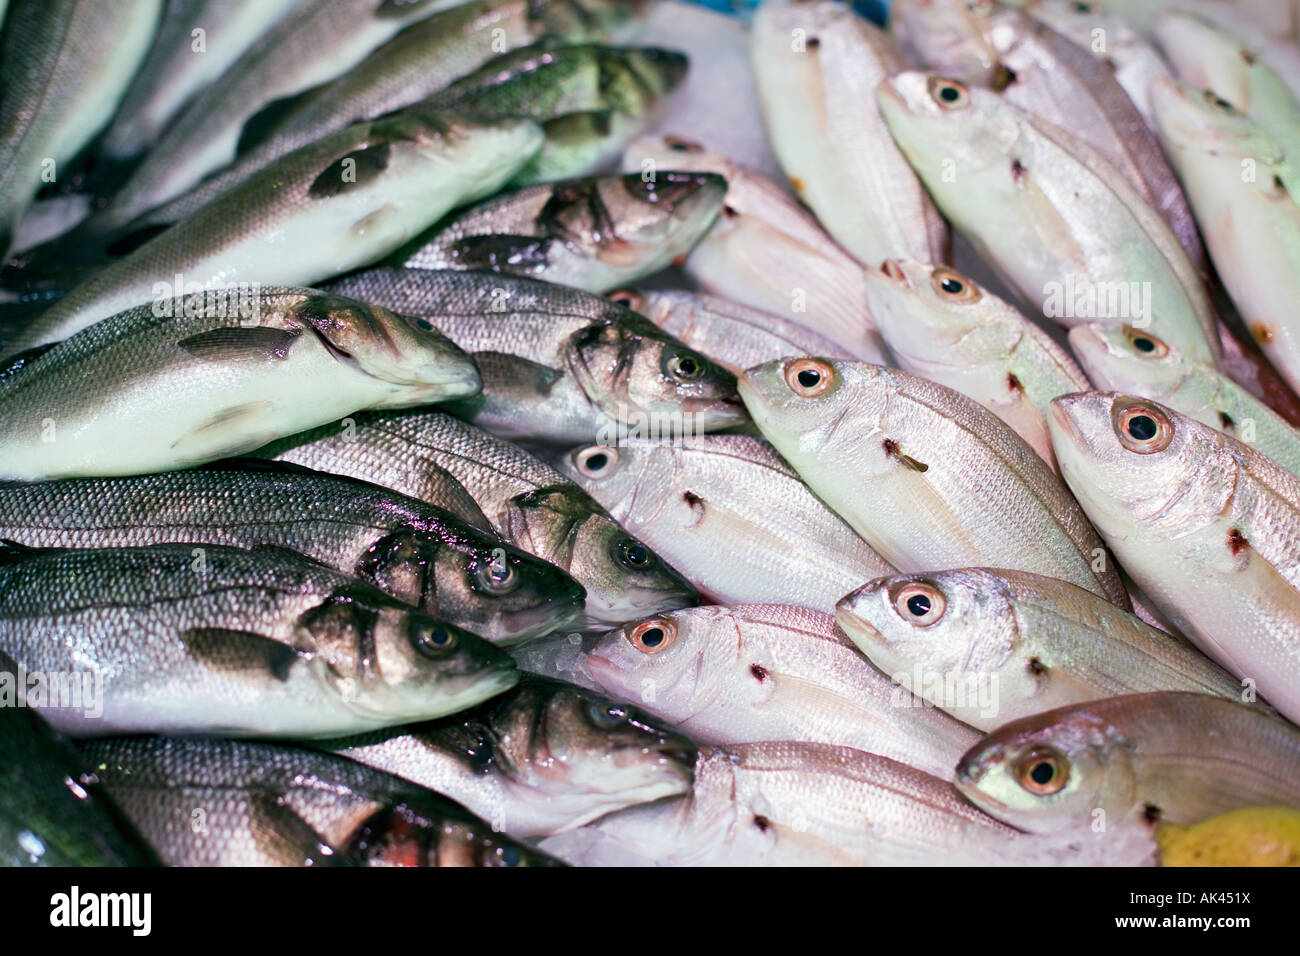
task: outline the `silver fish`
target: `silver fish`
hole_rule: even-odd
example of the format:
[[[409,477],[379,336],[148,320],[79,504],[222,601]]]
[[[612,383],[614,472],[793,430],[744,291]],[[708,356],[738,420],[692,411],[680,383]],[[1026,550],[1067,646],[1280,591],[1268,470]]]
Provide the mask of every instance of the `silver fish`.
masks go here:
[[[40,353],[0,381],[0,478],[20,479],[141,474],[178,468],[250,451],[271,440],[329,422],[363,408],[402,407],[475,394],[481,383],[471,360],[444,337],[412,319],[346,299],[309,290],[270,288],[243,292],[224,290],[139,307],[98,323]],[[168,413],[159,415],[159,395],[167,395]]]
[[[724,605],[759,603],[787,604],[829,611],[844,593],[875,577],[891,573],[893,568],[822,503],[765,442],[741,435],[708,435],[677,443],[630,442],[620,446],[591,445],[568,452],[559,467],[610,511],[615,520],[647,543],[688,577],[706,599]],[[724,561],[718,561],[718,542],[744,542]]]
[[[1128,609],[1129,598],[1099,538],[1060,480],[1023,440],[991,412],[960,393],[897,370],[850,362],[806,358],[774,362],[748,370],[740,379],[740,393],[760,430],[814,491],[889,562],[905,573],[956,567],[991,566],[1038,573],[1070,581]]]
[[[836,628],[833,616],[827,613],[783,605],[755,604],[732,607],[698,607],[661,614],[602,636],[586,659],[592,676],[610,695],[640,701],[642,706],[700,741],[725,745],[765,740],[798,740],[847,746],[886,756],[944,779],[950,779],[958,757],[980,737],[976,731],[914,697],[874,667]]]
[[[480,638],[430,617],[325,566],[283,550],[252,550],[186,543],[143,547],[7,553],[0,567],[0,590],[7,596],[0,617],[0,648],[29,673],[70,676],[58,690],[30,704],[57,729],[79,737],[123,733],[218,733],[231,736],[338,736],[457,712],[511,687],[518,679],[510,656]]]

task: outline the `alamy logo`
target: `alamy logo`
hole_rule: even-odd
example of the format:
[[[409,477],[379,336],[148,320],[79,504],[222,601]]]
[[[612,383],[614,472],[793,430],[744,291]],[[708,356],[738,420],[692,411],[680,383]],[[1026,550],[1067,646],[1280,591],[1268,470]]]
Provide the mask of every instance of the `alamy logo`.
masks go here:
[[[151,931],[151,893],[81,893],[78,886],[73,885],[68,893],[58,893],[51,897],[50,925],[56,927],[130,927],[134,936],[148,936]]]

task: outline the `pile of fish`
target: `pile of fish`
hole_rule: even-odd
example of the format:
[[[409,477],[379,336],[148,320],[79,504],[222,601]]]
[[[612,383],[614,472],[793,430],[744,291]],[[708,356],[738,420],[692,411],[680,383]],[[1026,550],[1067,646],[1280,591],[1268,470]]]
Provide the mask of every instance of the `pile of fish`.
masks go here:
[[[0,859],[12,865],[1136,865],[1198,856],[1196,825],[1231,834],[1258,820],[1293,833],[1300,786],[1300,4],[1238,0],[895,0],[882,27],[839,0],[766,0],[746,22],[663,0],[11,0],[0,37]]]

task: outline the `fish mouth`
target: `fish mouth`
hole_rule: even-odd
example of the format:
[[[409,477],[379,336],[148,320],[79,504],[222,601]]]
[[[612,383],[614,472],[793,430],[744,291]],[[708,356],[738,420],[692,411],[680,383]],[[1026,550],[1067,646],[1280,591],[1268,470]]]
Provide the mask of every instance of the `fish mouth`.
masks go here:
[[[1071,412],[1070,407],[1077,396],[1065,395],[1053,399],[1050,406],[1050,413],[1052,420],[1057,426],[1070,440],[1072,444],[1081,447],[1086,445],[1086,440],[1083,433]]]
[[[888,644],[881,631],[853,611],[851,604],[842,603],[836,608],[835,615],[836,624],[842,629],[852,642],[861,648],[865,645],[884,646]]]
[[[879,268],[878,273],[900,284],[905,287],[910,287],[910,282],[906,274],[897,260],[893,259],[885,259]]]
[[[579,621],[583,614],[583,602],[573,603],[563,599],[551,599],[533,606],[504,612],[500,617],[504,637],[495,642],[498,646],[510,646],[541,637]]]
[[[612,660],[596,652],[592,651],[586,655],[587,666],[593,678],[606,691],[612,693],[618,693],[620,689],[614,679],[620,672]]]

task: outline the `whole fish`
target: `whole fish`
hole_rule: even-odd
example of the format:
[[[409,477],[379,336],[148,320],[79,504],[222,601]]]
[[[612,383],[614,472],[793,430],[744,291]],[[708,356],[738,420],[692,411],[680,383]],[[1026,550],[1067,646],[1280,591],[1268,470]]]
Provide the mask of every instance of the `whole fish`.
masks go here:
[[[1250,445],[1294,473],[1300,475],[1300,433],[1278,414],[1209,364],[1188,360],[1167,343],[1142,330],[1091,325],[1074,326],[1069,335],[1071,347],[1096,388],[1152,399]]]
[[[1164,220],[1101,155],[1061,129],[1041,123],[989,90],[974,88],[935,75],[907,72],[883,83],[879,92],[880,107],[897,141],[942,210],[1025,300],[1066,326],[1086,321],[1132,324],[1149,323],[1152,331],[1196,357],[1217,362],[1220,352],[1216,321],[1200,276]]]
[[[765,442],[743,435],[707,435],[682,443],[631,442],[620,446],[591,445],[570,451],[559,467],[609,511],[613,518],[683,572],[707,600],[721,604],[780,603],[829,611],[843,594],[870,579],[893,572],[891,566],[823,504]],[[724,561],[718,561],[718,542],[745,542]]]
[[[740,393],[760,430],[813,490],[886,560],[905,573],[957,567],[987,566],[1034,572],[1072,582],[1128,610],[1129,600],[1112,562],[1081,509],[1049,467],[997,416],[962,394],[898,370],[850,362],[806,358],[774,362],[748,370],[740,379]]]
[[[644,543],[621,528],[592,498],[554,469],[525,450],[453,418],[433,411],[396,415],[358,415],[350,427],[320,430],[272,446],[266,453],[312,468],[375,482],[412,496],[420,496],[430,473],[448,473],[476,499],[494,529],[512,544],[569,572],[587,591],[586,614],[589,624],[613,626],[631,619],[698,602],[698,595],[687,581]]]
[[[1213,93],[1206,94],[1185,84],[1162,81],[1153,86],[1152,95],[1161,138],[1182,179],[1204,228],[1206,242],[1221,277],[1260,348],[1293,389],[1300,388],[1300,326],[1293,319],[1290,304],[1300,288],[1296,272],[1300,267],[1300,164],[1286,155],[1280,143],[1261,126]],[[1151,329],[1165,339],[1161,327]]]
[[[337,756],[289,746],[204,738],[131,737],[83,743],[81,751],[105,789],[156,849],[166,866],[551,866],[556,861],[499,833],[452,801],[395,777]]]
[[[1061,472],[1074,494],[1131,577],[1179,629],[1239,678],[1253,680],[1260,693],[1277,709],[1294,720],[1300,713],[1300,478],[1250,447],[1153,401],[1112,393],[1085,393],[1056,399],[1050,424]]]
[[[161,0],[124,0],[110,4],[92,0],[17,0],[7,13],[0,43],[0,206],[0,255],[9,249],[15,229],[43,184],[57,180],[67,165],[109,120],[150,47],[162,9]]]
[[[541,848],[580,865],[763,866],[859,865],[864,866],[1042,865],[1052,863],[1139,863],[1154,855],[1150,839],[1118,847],[1115,840],[1077,838],[1072,842],[1029,836],[995,821],[960,798],[949,783],[884,757],[833,745],[790,742],[765,742],[703,751],[697,765],[695,786],[688,796],[613,813],[587,827],[546,839]]]
[[[0,538],[36,548],[132,547],[169,542],[288,548],[352,576],[452,624],[501,644],[517,643],[569,625],[583,610],[584,590],[563,571],[461,521],[446,511],[375,485],[287,465],[249,462],[198,470],[113,479],[74,479],[36,483],[0,483]]]
[[[796,740],[841,745],[886,756],[948,780],[958,759],[980,735],[943,712],[914,699],[866,660],[835,628],[834,618],[828,613],[783,605],[753,604],[734,607],[700,607],[660,615],[603,635],[587,657],[591,675],[610,695],[640,700],[643,707],[700,741],[725,745],[765,740]]]
[[[96,214],[94,228],[103,231],[123,225],[141,213],[180,194],[234,159],[245,123],[267,105],[302,92],[347,72],[373,50],[405,27],[457,2],[450,0],[309,0],[265,33],[183,109],[103,210]]]
[[[105,156],[119,161],[136,157],[153,146],[171,121],[193,97],[201,93],[265,33],[305,4],[302,0],[169,0],[154,43],[123,96],[120,106],[96,148]]]
[[[755,365],[783,357],[814,354],[832,358],[853,358],[851,352],[823,337],[811,329],[777,315],[763,312],[716,296],[646,289],[641,291],[619,290],[610,294],[609,298],[650,319],[667,333],[735,374]]]
[[[1063,349],[1010,304],[982,288],[976,282],[950,268],[911,261],[887,260],[880,269],[866,270],[868,302],[898,367],[967,395],[997,415],[1049,464],[1055,466],[1045,417],[1053,397],[1088,388],[1088,379]]]
[[[1099,824],[1109,831],[1164,822],[1189,824],[1244,806],[1300,803],[1300,731],[1281,719],[1241,703],[1197,693],[1165,692],[1123,696],[1065,707],[1008,723],[980,742],[962,759],[955,786],[984,811],[1025,831],[1042,834],[1094,829]]]
[[[859,263],[878,263],[889,256],[944,262],[948,239],[945,225],[891,139],[888,128],[872,103],[877,85],[905,68],[902,56],[889,35],[853,12],[849,5],[831,0],[792,2],[773,0],[757,10],[751,32],[751,56],[770,141],[797,194],[806,202],[829,232]],[[853,109],[840,108],[843,102],[857,104]]]
[[[414,782],[458,801],[500,830],[519,838],[544,836],[568,830],[625,807],[680,795],[690,790],[696,753],[695,745],[638,710],[572,685],[527,675],[514,689],[472,710],[439,721],[324,743],[323,747],[357,761]]]
[[[711,173],[661,171],[649,179],[640,174],[596,177],[537,185],[500,195],[457,215],[413,242],[397,259],[405,268],[483,270],[511,275],[528,276],[600,294],[659,271],[688,254],[717,218],[728,185],[721,176]]]
[[[747,421],[735,392],[735,376],[665,334],[651,322],[620,305],[594,295],[532,279],[490,273],[377,268],[348,276],[328,285],[337,294],[353,296],[426,320],[473,356],[483,382],[482,395],[457,410],[464,417],[504,438],[556,442],[609,441],[625,433],[649,437],[664,437],[724,429]]]
[[[258,288],[212,292],[138,307],[98,323],[45,350],[0,381],[0,477],[18,479],[135,474],[174,469],[252,450],[271,440],[317,426],[362,408],[404,407],[474,394],[481,384],[473,364],[463,352],[423,322],[336,296],[303,289]],[[166,414],[160,414],[160,396],[165,396]]]
[[[1292,163],[1300,163],[1300,100],[1275,69],[1246,43],[1223,27],[1193,15],[1171,11],[1161,16],[1155,26],[1155,34],[1162,49],[1173,64],[1180,80],[1200,90],[1209,90],[1255,121],[1278,146],[1285,158]]]
[[[306,285],[367,264],[391,252],[454,207],[495,191],[541,145],[542,130],[528,119],[508,119],[489,124],[413,109],[349,128],[288,155],[71,290],[6,345],[6,355],[66,337],[107,316],[160,298],[160,287],[177,296],[191,290],[251,283]]]
[[[68,743],[55,734],[36,712],[11,700],[0,706],[0,793],[0,866],[147,866],[157,864],[153,854],[123,814],[113,805],[98,782],[83,776],[84,766],[80,756]],[[0,668],[12,675],[13,664],[0,655]]]
[[[455,713],[512,686],[518,678],[509,655],[483,640],[429,616],[325,566],[282,549],[245,549],[185,543],[123,548],[5,552],[0,567],[0,648],[23,668],[51,676],[37,708],[57,730],[83,737],[129,732],[219,733],[231,736],[336,736]]]
[[[562,46],[546,41],[499,57],[425,101],[436,109],[462,111],[485,117],[529,116],[542,123],[547,139],[539,153],[513,176],[512,184],[522,186],[591,174],[605,166],[656,117],[666,97],[679,87],[690,66],[684,54],[656,47],[614,47],[589,44]]]
[[[752,170],[688,140],[670,136],[646,136],[633,141],[624,153],[623,163],[626,170],[687,169],[719,173],[727,180],[727,191],[722,213],[707,236],[685,257],[685,272],[705,288],[725,298],[781,317],[784,327],[793,323],[835,343],[837,351],[866,361],[883,362],[883,346],[867,308],[861,266],[826,234],[817,220],[780,185]]]
[[[1052,708],[1125,694],[1167,690],[1195,691],[1240,700],[1244,690],[1238,682],[1195,650],[1091,593],[1063,581],[1022,572],[975,568],[881,578],[846,596],[837,607],[836,620],[842,630],[874,664],[909,690],[972,726],[988,732],[1005,723]],[[993,704],[978,699],[980,690],[988,690]]]

